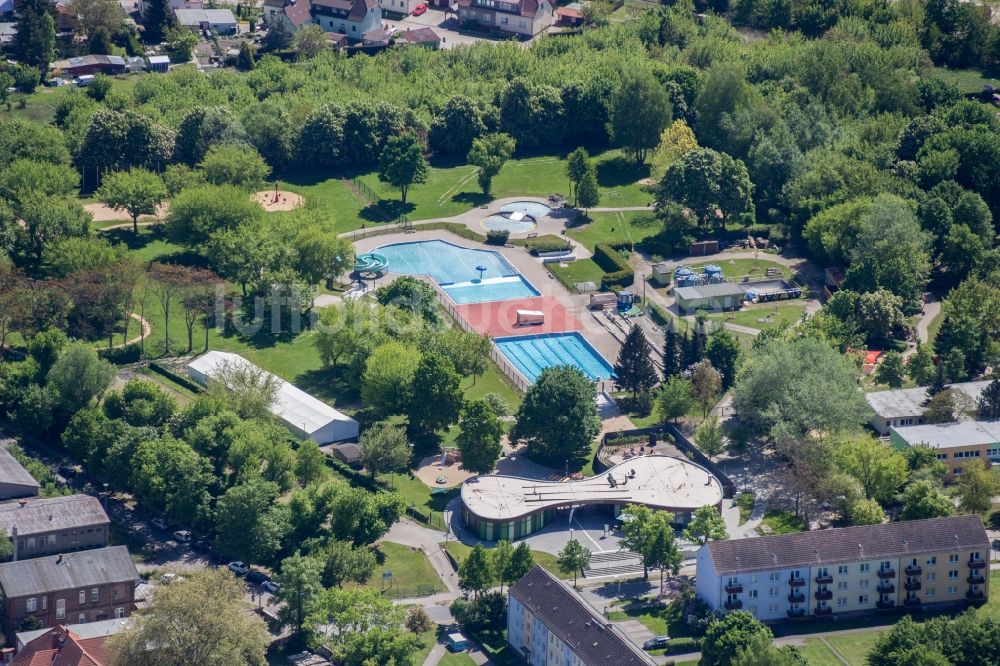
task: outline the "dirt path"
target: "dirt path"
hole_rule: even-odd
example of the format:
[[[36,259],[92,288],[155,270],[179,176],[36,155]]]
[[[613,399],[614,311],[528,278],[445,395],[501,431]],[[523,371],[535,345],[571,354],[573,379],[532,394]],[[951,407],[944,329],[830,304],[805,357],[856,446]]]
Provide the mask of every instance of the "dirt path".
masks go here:
[[[142,339],[150,337],[151,331],[151,326],[148,321],[137,314],[132,313],[131,318],[139,322],[142,330],[141,334],[125,342],[114,345],[113,348],[117,349],[125,347],[129,345],[139,343]]]
[[[128,226],[131,226],[131,216],[124,210],[117,210],[102,203],[89,203],[84,205],[84,209],[91,214],[95,222],[115,221],[118,220],[130,222]],[[163,203],[158,208],[154,216],[161,219],[167,215],[169,208],[169,203]]]

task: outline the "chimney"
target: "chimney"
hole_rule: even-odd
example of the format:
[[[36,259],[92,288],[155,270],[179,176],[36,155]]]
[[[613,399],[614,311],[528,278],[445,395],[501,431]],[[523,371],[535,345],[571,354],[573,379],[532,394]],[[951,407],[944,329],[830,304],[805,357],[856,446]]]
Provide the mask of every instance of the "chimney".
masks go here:
[[[56,561],[56,564],[61,564],[63,559],[63,555],[61,554],[59,554]]]

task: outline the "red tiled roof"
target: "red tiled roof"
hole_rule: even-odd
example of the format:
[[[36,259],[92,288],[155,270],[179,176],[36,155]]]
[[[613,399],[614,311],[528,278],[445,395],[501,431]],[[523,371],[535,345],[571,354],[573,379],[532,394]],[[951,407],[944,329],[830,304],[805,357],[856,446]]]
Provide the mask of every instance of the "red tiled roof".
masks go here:
[[[297,28],[311,21],[312,20],[311,11],[311,3],[307,0],[297,0],[297,2],[285,5],[283,10],[290,23]]]
[[[424,28],[408,29],[397,38],[397,44],[402,42],[411,44],[434,43],[440,42],[440,37],[430,28]]]
[[[517,6],[517,14],[529,18],[534,18],[538,12],[539,4],[539,0],[511,0],[509,3]],[[473,5],[473,0],[458,0],[459,6],[465,7],[469,7]],[[482,7],[477,5],[478,8],[486,10],[496,10],[496,7]],[[500,14],[507,13],[497,9]]]
[[[11,666],[112,666],[107,643],[107,635],[83,639],[63,626],[59,626],[29,642],[16,654]]]

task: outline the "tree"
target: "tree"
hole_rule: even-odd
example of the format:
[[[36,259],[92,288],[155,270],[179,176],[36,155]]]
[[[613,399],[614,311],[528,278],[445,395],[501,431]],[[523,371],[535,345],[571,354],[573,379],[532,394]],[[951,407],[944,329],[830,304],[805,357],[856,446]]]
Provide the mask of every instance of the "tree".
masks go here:
[[[14,549],[12,539],[5,533],[0,535],[0,562],[9,562],[13,556]]]
[[[174,15],[169,0],[152,0],[146,7],[143,17],[143,37],[147,44],[159,44],[164,41],[175,26]]]
[[[859,499],[850,505],[848,513],[852,525],[877,525],[885,522],[885,514],[879,503],[873,499]]]
[[[924,423],[933,424],[956,422],[969,411],[968,399],[966,395],[953,388],[946,388],[940,392],[932,396],[926,403],[923,416]]]
[[[183,577],[169,585],[160,585],[156,596],[143,612],[134,615],[130,625],[126,630],[110,639],[110,646],[117,663],[130,666],[166,666],[182,663],[194,666],[265,666],[269,636],[265,623],[254,613],[247,597],[245,585],[224,568],[202,568],[185,572]],[[156,645],[156,650],[150,650],[150,645]]]
[[[601,423],[594,398],[594,387],[590,380],[578,369],[568,366],[558,366],[544,369],[527,392],[516,414],[516,421],[510,435],[511,441],[528,440],[530,454],[535,460],[557,464],[581,460],[589,453],[591,443],[600,431]]]
[[[476,376],[486,371],[489,366],[492,344],[489,336],[463,330],[457,327],[453,327],[435,336],[432,342],[433,347],[436,351],[449,359],[459,374],[464,377],[472,375],[474,384]],[[496,416],[505,416],[509,414],[505,413]]]
[[[132,110],[121,112],[100,107],[96,112],[84,116],[89,120],[76,153],[76,166],[85,174],[91,175],[139,167],[158,170],[169,161],[174,150],[174,132],[168,128],[153,122],[149,117]]]
[[[664,177],[659,182],[655,191],[657,211],[665,211],[670,203],[677,203],[690,209],[702,224],[724,225],[728,220],[751,219],[754,213],[753,194],[754,188],[744,164],[726,154],[709,149],[698,148],[688,152],[668,168]]]
[[[765,637],[769,643],[773,638],[772,632],[749,612],[740,610],[726,614],[723,618],[710,623],[702,642],[702,663],[706,666],[731,666],[739,653],[755,644],[759,637]]]
[[[717,416],[713,415],[704,420],[696,429],[694,437],[696,443],[701,451],[711,459],[713,459],[724,451],[723,433],[722,426]]]
[[[43,251],[43,261],[56,276],[65,277],[72,274],[88,272],[106,268],[114,264],[124,266],[121,262],[128,252],[128,248],[120,243],[112,245],[107,239],[90,236],[72,236],[59,239],[46,245]]]
[[[435,115],[431,123],[428,139],[430,147],[436,152],[441,154],[468,155],[474,140],[485,133],[484,112],[472,99],[462,95],[455,95],[448,100],[441,112]]]
[[[18,205],[19,213],[24,224],[23,231],[25,242],[37,261],[41,261],[45,247],[49,244],[63,238],[86,236],[89,232],[90,214],[85,211],[80,203],[74,200],[55,197],[34,197]]]
[[[514,549],[509,540],[500,539],[491,553],[492,559],[492,568],[497,579],[499,580],[502,594],[504,583],[508,581],[507,574],[510,568],[510,564],[513,557]]]
[[[280,573],[274,578],[280,587],[276,596],[284,604],[279,608],[278,615],[282,623],[293,628],[295,635],[301,635],[308,615],[316,598],[323,590],[322,577],[324,562],[316,558],[296,554],[281,561]]]
[[[527,542],[522,540],[514,550],[504,571],[498,574],[505,580],[513,584],[519,580],[529,571],[535,566],[533,555]]]
[[[292,40],[292,46],[296,53],[297,59],[302,60],[311,59],[330,49],[330,42],[325,32],[319,25],[311,24],[307,24],[296,31]]]
[[[103,203],[116,210],[125,210],[132,219],[134,233],[138,234],[138,219],[140,215],[155,215],[168,194],[161,178],[156,174],[144,169],[134,169],[129,171],[114,172],[104,177],[98,196]]]
[[[981,460],[973,460],[965,464],[957,484],[957,494],[959,501],[959,506],[963,512],[984,514],[990,510],[992,497],[1000,493],[1000,474],[994,469],[990,468],[986,462]]]
[[[706,359],[697,363],[692,371],[691,380],[693,395],[701,405],[706,418],[712,401],[716,399],[722,388],[722,379],[720,373],[715,369],[710,361]]]
[[[492,179],[499,173],[503,166],[515,151],[516,142],[510,135],[502,133],[493,133],[474,139],[467,156],[467,162],[479,168],[477,176],[478,182],[484,194],[490,195]]]
[[[231,556],[255,563],[269,562],[279,550],[281,542],[290,527],[287,523],[281,524],[282,513],[274,504],[280,493],[278,484],[258,479],[252,479],[245,483],[229,488],[217,501],[215,514],[215,529],[216,533],[215,550],[225,557]]]
[[[667,378],[661,387],[657,397],[657,405],[658,413],[662,422],[675,421],[685,415],[694,403],[693,387],[690,380],[678,375],[674,375]]]
[[[464,404],[460,423],[461,429],[456,441],[462,456],[462,467],[468,471],[480,474],[487,474],[493,471],[502,450],[503,425],[488,402],[484,400],[476,400]]]
[[[433,288],[421,280],[410,276],[404,276],[394,280],[386,286],[379,287],[376,291],[376,298],[381,305],[391,305],[413,313],[430,323],[436,323],[440,321],[440,311],[435,292]]]
[[[623,519],[623,537],[620,543],[623,548],[640,554],[643,559],[644,577],[648,578],[649,568],[659,568],[661,572],[661,584],[663,571],[669,569],[676,575],[683,558],[676,546],[673,529],[670,524],[673,515],[664,511],[655,511],[643,505],[630,505],[622,511]]]
[[[366,430],[359,439],[359,462],[366,468],[373,479],[382,473],[393,473],[407,471],[412,453],[412,447],[406,436],[405,430],[399,426],[391,425],[385,422],[378,422]]]
[[[899,352],[893,351],[888,351],[879,364],[875,374],[875,378],[878,383],[889,385],[890,389],[896,389],[901,388],[904,382],[906,369],[903,357]]]
[[[791,645],[778,647],[773,644],[772,638],[762,633],[754,636],[746,646],[739,649],[731,661],[731,666],[808,666],[808,662],[802,654],[796,647]]]
[[[34,68],[43,74],[47,72],[49,64],[55,56],[56,33],[52,7],[44,0],[26,0],[18,4],[15,13],[15,24],[16,30],[11,47],[11,51],[16,61]]]
[[[325,280],[328,288],[333,288],[335,281],[354,265],[355,254],[353,244],[347,239],[339,238],[317,225],[308,225],[300,230],[293,241],[297,253],[296,270],[312,285]]]
[[[389,138],[379,158],[378,179],[401,191],[402,204],[406,203],[407,194],[410,186],[426,182],[429,172],[429,166],[422,153],[422,148],[420,140],[414,132],[407,132],[401,135]]]
[[[233,230],[243,227],[249,227],[261,219],[263,211],[258,203],[250,198],[245,191],[231,185],[216,186],[206,185],[184,190],[173,199],[167,218],[166,228],[168,235],[177,242],[193,248],[199,248],[211,238],[212,234],[222,230]]]
[[[724,520],[715,507],[711,506],[704,506],[695,511],[683,534],[684,538],[698,544],[703,545],[712,540],[724,540],[728,538],[728,534]]]
[[[909,475],[909,470],[905,457],[886,443],[865,435],[857,435],[843,442],[840,446],[837,453],[841,468],[857,480],[861,485],[865,499],[874,499],[882,503],[890,502],[897,491],[906,481]]]
[[[496,573],[493,569],[492,563],[489,553],[481,544],[476,544],[459,568],[458,574],[459,578],[459,587],[466,593],[472,593],[476,598],[482,592],[488,589],[496,578]]]
[[[976,408],[977,417],[981,420],[995,420],[1000,419],[1000,377],[995,377],[983,390],[978,400]]]
[[[460,384],[460,377],[449,360],[435,351],[423,354],[415,371],[411,387],[409,407],[407,411],[409,427],[411,431],[419,436],[428,437],[458,420],[463,404],[463,396]]]
[[[576,189],[581,181],[588,172],[592,170],[589,154],[583,145],[570,152],[566,159],[565,171],[570,181],[570,195],[573,199],[575,205],[577,205],[576,193]]]
[[[241,71],[252,71],[256,66],[254,53],[254,49],[250,46],[249,42],[243,41],[240,47],[237,59],[237,68]]]
[[[319,594],[314,602],[306,623],[312,632],[330,645],[341,646],[356,636],[398,628],[402,624],[405,613],[403,607],[395,605],[390,599],[383,597],[377,588],[330,588]]]
[[[113,391],[104,396],[103,405],[104,412],[110,419],[121,419],[135,427],[162,427],[173,415],[177,408],[177,402],[155,383],[144,379],[134,378],[127,381],[121,392]]]
[[[577,204],[585,209],[585,216],[589,214],[589,209],[598,205],[600,198],[600,192],[595,172],[591,167],[584,175],[576,187],[576,193]]]
[[[53,365],[47,376],[46,385],[55,397],[57,407],[67,418],[88,404],[92,399],[101,395],[110,385],[116,374],[116,369],[111,363],[99,358],[95,350],[84,343],[76,343],[68,347]]]
[[[213,185],[231,185],[247,192],[254,192],[263,186],[271,171],[269,166],[254,148],[232,144],[219,144],[210,147],[199,165],[207,182]]]
[[[170,31],[167,36],[166,50],[171,62],[181,64],[191,62],[194,53],[194,49],[198,42],[198,36],[191,31],[185,28],[178,28]]]
[[[17,208],[18,204],[39,196],[56,197],[66,197],[76,194],[79,187],[79,176],[69,164],[56,164],[28,159],[17,159],[0,171],[0,195],[8,199]]]
[[[720,328],[708,336],[708,341],[705,348],[705,358],[720,372],[723,390],[728,390],[735,380],[741,352],[740,344],[734,335],[724,328]]]
[[[633,401],[638,393],[650,390],[656,383],[657,379],[656,370],[649,356],[650,350],[649,344],[641,328],[637,325],[633,325],[626,337],[619,353],[618,359],[614,367],[616,389],[631,391]]]
[[[936,371],[933,354],[933,350],[930,345],[924,344],[918,342],[915,352],[907,359],[907,373],[918,386],[926,386],[932,379]]]
[[[909,484],[903,494],[903,508],[900,516],[901,520],[916,520],[948,516],[954,514],[954,507],[951,499],[944,495],[932,481],[924,479],[919,479]]]
[[[640,165],[645,162],[647,152],[657,146],[661,133],[671,119],[671,104],[663,87],[650,73],[633,73],[626,74],[624,79],[612,97],[609,124],[609,132],[616,144],[622,147],[627,156],[635,160]]]
[[[223,359],[214,365],[209,384],[209,391],[214,393],[235,412],[244,419],[253,419],[269,412],[276,401],[281,382],[277,377],[240,358],[236,359]]]
[[[663,130],[652,158],[651,175],[657,180],[663,177],[668,167],[689,152],[697,148],[698,144],[693,131],[683,119],[676,119],[670,126]]]
[[[366,363],[361,383],[361,393],[364,401],[375,408],[377,414],[385,416],[404,412],[409,405],[412,386],[417,365],[420,363],[421,355],[416,349],[394,341],[385,343],[372,351]]]
[[[324,479],[327,475],[326,456],[319,448],[318,444],[311,440],[303,440],[299,445],[296,454],[295,474],[301,486],[306,486]]]
[[[557,564],[561,572],[568,574],[573,573],[574,587],[576,587],[578,574],[589,565],[592,552],[577,541],[575,538],[571,538],[557,556]]]
[[[371,578],[377,564],[374,552],[368,547],[355,547],[348,541],[330,540],[318,554],[325,559],[322,582],[325,587],[339,587],[345,582],[352,582],[363,584]]]
[[[421,606],[414,606],[409,609],[404,624],[405,628],[410,632],[414,634],[421,634],[431,630],[435,626],[426,611]]]

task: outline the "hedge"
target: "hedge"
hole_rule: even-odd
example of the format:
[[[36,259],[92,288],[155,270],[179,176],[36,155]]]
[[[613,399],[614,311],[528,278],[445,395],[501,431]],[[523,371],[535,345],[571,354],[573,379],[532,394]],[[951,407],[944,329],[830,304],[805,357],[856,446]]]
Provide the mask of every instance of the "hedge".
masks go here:
[[[117,365],[129,364],[137,362],[141,359],[142,353],[141,346],[133,343],[123,347],[103,348],[98,349],[98,355],[99,357]]]
[[[499,245],[505,245],[508,241],[510,233],[508,230],[488,230],[486,237],[486,244]]]
[[[536,256],[541,253],[570,250],[572,246],[568,241],[558,236],[552,235],[547,235],[534,238],[526,239],[520,243],[528,249],[530,253]]]
[[[614,286],[626,287],[632,285],[634,281],[634,272],[625,257],[619,252],[619,248],[628,247],[628,244],[596,243],[592,260],[607,273],[602,278],[601,285],[602,289],[607,290]]]
[[[204,392],[204,386],[196,382],[185,376],[175,372],[171,369],[153,360],[149,365],[149,369],[165,377],[187,389],[196,393]]]

